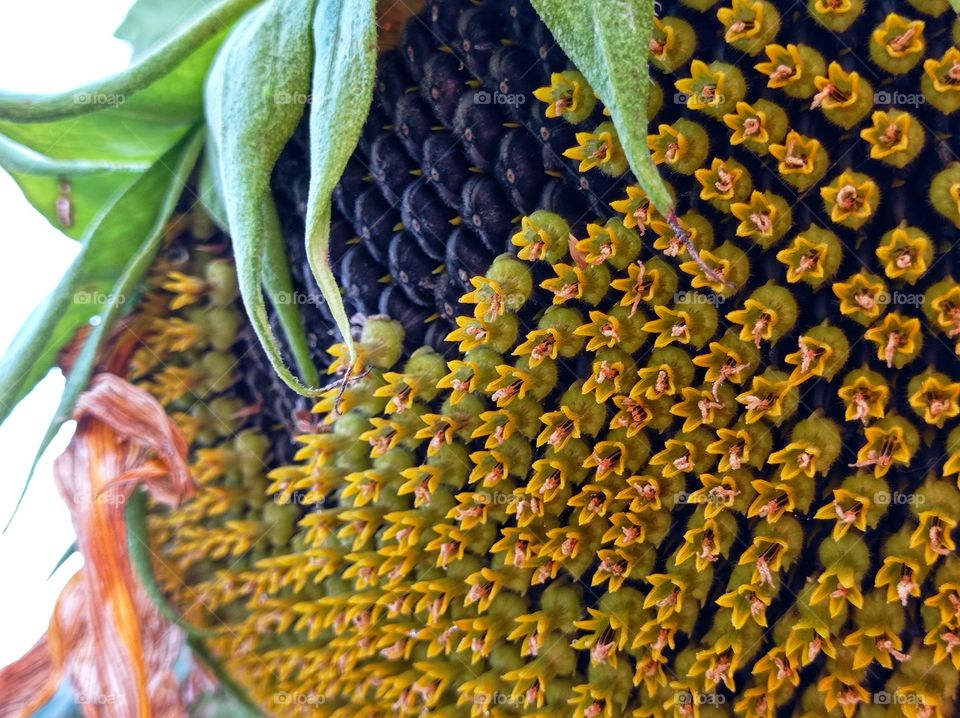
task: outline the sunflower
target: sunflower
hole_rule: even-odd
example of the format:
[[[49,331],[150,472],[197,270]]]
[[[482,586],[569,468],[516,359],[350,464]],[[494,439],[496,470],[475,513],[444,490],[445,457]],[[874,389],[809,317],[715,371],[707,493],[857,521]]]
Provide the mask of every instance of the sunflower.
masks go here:
[[[77,336],[61,357],[81,422],[72,450],[80,453],[97,427],[114,447],[143,446],[109,481],[147,483],[128,519],[81,524],[86,535],[138,539],[90,566],[132,596],[119,649],[150,639],[162,614],[245,710],[264,716],[817,716],[954,716],[960,682],[960,568],[955,539],[960,501],[960,280],[953,275],[960,216],[960,160],[954,150],[960,94],[960,24],[945,0],[811,0],[805,3],[740,0],[577,4],[543,0],[436,0],[381,12],[378,49],[372,3],[321,2],[304,21],[293,1],[233,4],[211,39],[208,14],[178,34],[180,63],[203,61],[207,132],[201,170],[187,179],[205,136],[184,128],[162,162],[186,167],[131,269],[117,276],[137,299]],[[138,662],[120,716],[150,715],[161,706],[159,651]],[[47,640],[0,679],[46,656],[51,677],[83,668],[55,619]],[[87,416],[108,387],[152,417],[163,442],[103,413]],[[113,236],[90,219],[84,180],[59,177],[54,194],[71,203],[91,247]],[[29,110],[0,106],[0,132],[56,121],[56,98]],[[77,486],[94,479],[91,468],[65,461]],[[91,668],[93,685],[111,685]]]

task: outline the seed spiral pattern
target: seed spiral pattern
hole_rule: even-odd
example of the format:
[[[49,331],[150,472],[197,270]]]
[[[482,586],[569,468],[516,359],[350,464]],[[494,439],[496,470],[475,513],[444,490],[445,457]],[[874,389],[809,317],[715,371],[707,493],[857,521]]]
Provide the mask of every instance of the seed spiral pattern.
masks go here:
[[[960,293],[954,247],[960,223],[960,164],[950,143],[960,105],[960,50],[946,2],[818,0],[800,3],[689,1],[663,5],[651,46],[656,75],[649,145],[678,198],[678,221],[658,215],[629,174],[614,128],[584,77],[544,44],[533,62],[543,74],[513,132],[523,139],[534,116],[548,147],[566,138],[554,171],[564,191],[579,185],[579,207],[511,193],[469,230],[506,249],[457,291],[444,354],[425,338],[421,319],[391,311],[363,322],[360,365],[349,368],[344,346],[332,347],[331,374],[353,372],[344,391],[334,387],[317,403],[290,464],[266,471],[267,429],[239,431],[257,415],[238,406],[234,387],[193,378],[200,392],[235,404],[215,417],[177,415],[194,440],[199,496],[180,510],[152,517],[162,584],[189,619],[213,632],[206,644],[269,715],[736,716],[953,716],[960,665],[960,569],[954,537],[960,500]],[[489,2],[478,6],[436,2],[408,30],[400,50],[421,89],[441,86],[442,65],[489,73],[506,48],[527,54],[544,31],[525,7]],[[178,270],[159,275],[144,314],[185,313],[156,328],[154,353],[176,355],[171,326],[201,300],[231,312],[214,282]],[[139,367],[147,387],[176,410],[167,368]],[[423,123],[400,133],[412,150],[424,152],[436,135]],[[180,382],[218,350],[200,342],[175,379]],[[464,102],[426,91],[454,121]],[[468,182],[488,180],[506,166],[501,155]],[[500,31],[512,24],[522,42],[500,45]],[[478,153],[479,131],[457,150]],[[196,259],[198,274],[224,264]],[[353,223],[370,220],[357,199]],[[439,36],[451,52],[431,54]]]

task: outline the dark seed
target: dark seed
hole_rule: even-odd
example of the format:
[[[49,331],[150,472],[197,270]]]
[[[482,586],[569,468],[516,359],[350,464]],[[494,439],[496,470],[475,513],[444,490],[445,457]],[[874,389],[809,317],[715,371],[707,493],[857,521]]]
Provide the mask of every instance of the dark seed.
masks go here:
[[[395,129],[410,157],[418,161],[421,154],[421,148],[435,121],[431,112],[417,92],[405,93],[398,101],[394,118]]]
[[[486,270],[490,265],[497,254],[475,240],[474,234],[461,225],[453,231],[447,240],[445,260],[445,270],[447,275],[465,292],[471,289],[470,278]]]
[[[592,213],[591,204],[586,201],[582,192],[569,186],[565,181],[558,179],[551,179],[544,187],[541,193],[539,206],[544,210],[562,214],[570,223],[571,230],[576,234],[580,234],[585,227],[587,220]]]
[[[354,245],[345,254],[339,265],[338,272],[340,283],[344,290],[344,296],[351,304],[353,311],[365,314],[371,314],[377,312],[377,303],[382,287],[380,280],[386,273],[385,267],[374,260],[364,245]]]
[[[369,156],[373,142],[383,133],[384,129],[392,124],[391,118],[380,108],[379,103],[373,103],[368,114],[357,148],[359,153],[366,156]]]
[[[519,45],[500,46],[492,55],[489,67],[489,79],[490,89],[496,93],[495,99],[504,105],[508,114],[519,122],[525,122],[528,115],[533,111],[540,111],[532,92],[548,80],[542,73],[542,67],[534,54]]]
[[[419,181],[408,186],[403,195],[401,203],[401,216],[405,229],[415,237],[421,248],[427,255],[439,262],[443,259],[444,244],[451,229],[450,220],[453,216],[452,212],[445,207],[430,184],[424,181]]]
[[[562,156],[564,151],[577,145],[575,136],[576,130],[574,126],[560,118],[546,118],[543,112],[535,109],[530,112],[526,125],[530,131],[535,133],[542,144],[540,148],[544,168],[551,170],[563,170],[568,159]]]
[[[487,171],[495,160],[500,137],[503,131],[502,123],[504,119],[499,109],[491,103],[491,95],[487,90],[467,92],[460,100],[453,122],[453,131],[463,144],[468,159],[474,166]]]
[[[456,317],[460,315],[461,311],[459,302],[464,293],[465,293],[458,282],[454,280],[448,273],[440,279],[435,288],[435,301],[438,312],[449,321],[453,322]]]
[[[457,108],[460,97],[468,88],[467,84],[468,76],[458,59],[451,54],[441,52],[435,54],[426,65],[420,85],[421,93],[439,121],[445,125],[449,125]]]
[[[496,12],[488,8],[482,6],[471,8],[461,15],[457,24],[457,30],[460,40],[457,54],[463,58],[472,73],[479,79],[486,74],[490,57],[493,51],[499,43],[502,33]]]
[[[461,216],[466,226],[480,237],[487,247],[498,253],[504,251],[508,246],[513,211],[495,180],[488,176],[479,175],[468,180],[463,189],[461,200]]]
[[[461,189],[470,175],[460,144],[452,134],[447,132],[436,132],[430,134],[423,146],[422,168],[424,176],[447,206],[455,210],[459,209]]]
[[[400,47],[407,70],[412,80],[417,83],[421,80],[424,65],[429,58],[437,49],[437,40],[427,25],[417,19],[411,19],[406,26]]]
[[[410,341],[414,342],[413,346],[421,345],[427,328],[426,321],[431,316],[431,311],[417,306],[409,301],[402,289],[394,285],[389,285],[380,295],[377,311],[401,322],[405,331],[405,340],[409,337]]]
[[[400,219],[396,212],[377,189],[371,188],[357,198],[355,206],[355,227],[363,243],[374,258],[382,264],[386,264],[386,254],[389,243],[393,235],[395,226]]]
[[[551,33],[542,22],[536,22],[531,33],[531,44],[535,48],[537,55],[544,64],[544,73],[560,72],[567,68],[568,60]]]
[[[407,89],[415,84],[408,75],[402,55],[400,50],[391,50],[380,56],[377,69],[376,94],[382,108],[389,116],[393,117],[397,100]]]
[[[542,164],[540,142],[525,128],[509,130],[501,140],[494,173],[497,179],[506,190],[514,206],[521,213],[529,213],[535,210],[541,188],[546,178]]]
[[[368,174],[368,170],[355,154],[348,162],[343,174],[333,193],[333,198],[337,207],[344,216],[352,222],[355,216],[355,204],[359,196],[371,186],[365,179]],[[310,172],[306,172],[307,178]],[[304,204],[304,212],[306,208]]]
[[[531,31],[538,21],[537,15],[527,0],[512,0],[501,5],[502,22],[509,36],[517,42],[528,42]]]
[[[370,168],[374,181],[380,189],[387,201],[392,204],[396,204],[411,179],[410,173],[416,166],[412,161],[397,137],[391,134],[382,134],[371,147]]]
[[[429,21],[431,28],[437,37],[447,44],[454,44],[458,38],[456,29],[459,18],[465,11],[474,6],[467,0],[428,0],[425,15]]]
[[[391,242],[388,254],[388,269],[395,284],[402,288],[408,299],[419,306],[432,308],[435,288],[439,275],[434,272],[438,265],[436,261],[424,254],[414,237],[406,232],[399,232]]]
[[[448,359],[455,357],[457,349],[456,343],[446,341],[446,337],[455,327],[443,317],[439,317],[428,325],[425,334],[424,343],[429,346]]]

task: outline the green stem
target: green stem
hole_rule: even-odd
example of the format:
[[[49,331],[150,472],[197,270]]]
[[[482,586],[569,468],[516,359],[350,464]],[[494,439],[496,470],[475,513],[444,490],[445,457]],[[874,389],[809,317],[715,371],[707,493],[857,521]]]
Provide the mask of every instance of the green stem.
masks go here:
[[[68,92],[51,95],[27,95],[0,91],[0,119],[22,122],[43,122],[76,116],[97,110],[102,107],[94,103],[78,103],[75,96],[79,93],[109,94],[129,97],[167,74],[195,49],[230,26],[233,22],[248,10],[261,2],[261,0],[223,0],[181,33],[152,52],[136,64],[113,76]]]

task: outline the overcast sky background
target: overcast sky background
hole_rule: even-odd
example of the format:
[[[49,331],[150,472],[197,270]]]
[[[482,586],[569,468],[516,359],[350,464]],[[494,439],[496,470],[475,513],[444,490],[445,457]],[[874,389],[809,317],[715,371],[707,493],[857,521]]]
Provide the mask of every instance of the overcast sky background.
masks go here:
[[[121,70],[129,62],[130,48],[112,36],[133,0],[97,0],[88,3],[75,0],[34,0],[0,5],[0,89],[24,92],[65,91]],[[73,540],[73,526],[53,484],[52,460],[64,447],[70,433],[65,430],[47,453],[36,474],[25,501],[11,528],[0,540],[0,667],[20,657],[43,633],[60,589],[82,563],[76,556],[48,580],[48,574]],[[31,310],[53,288],[77,251],[77,244],[61,235],[26,202],[13,180],[0,169],[0,352],[4,351]],[[58,402],[63,383],[60,375],[50,375],[14,412],[0,428],[0,526],[5,524],[21,491],[35,451]]]

